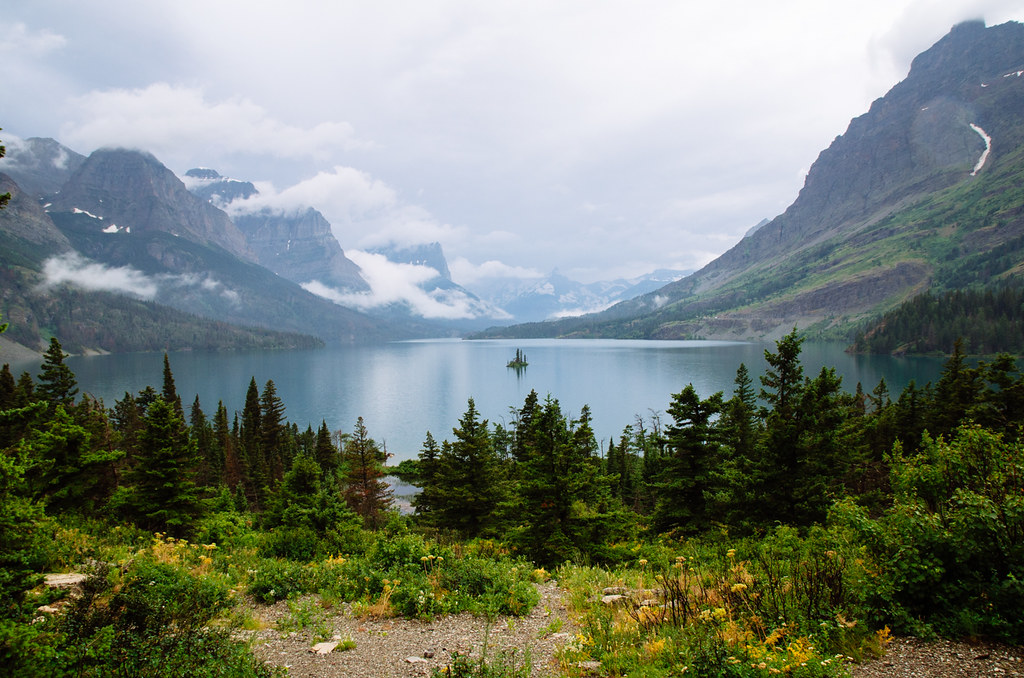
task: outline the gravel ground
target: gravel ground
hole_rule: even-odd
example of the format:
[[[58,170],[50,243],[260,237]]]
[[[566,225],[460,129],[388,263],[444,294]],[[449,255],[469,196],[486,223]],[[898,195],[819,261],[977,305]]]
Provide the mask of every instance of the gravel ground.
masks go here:
[[[889,643],[886,655],[879,659],[853,668],[853,678],[968,678],[998,676],[1024,676],[1024,648],[946,641],[925,642],[914,638],[895,638]]]
[[[285,601],[269,607],[257,606],[253,611],[268,627],[254,633],[254,652],[268,664],[287,667],[292,678],[316,678],[342,676],[353,678],[403,678],[429,675],[433,669],[448,666],[454,653],[478,657],[483,649],[488,625],[486,619],[466,614],[444,617],[430,622],[400,619],[358,619],[340,608],[328,617],[335,640],[350,639],[355,642],[355,649],[344,651],[339,647],[325,656],[311,651],[314,642],[307,631],[284,633],[276,628],[279,621],[288,617],[290,610]],[[550,581],[537,586],[542,600],[527,616],[520,618],[498,618],[490,625],[487,647],[488,656],[494,658],[502,648],[516,648],[516,661],[522,661],[524,648],[528,653],[535,677],[553,673],[555,652],[568,638],[573,629],[555,582]]]
[[[430,622],[400,619],[361,619],[352,616],[345,607],[329,614],[327,618],[334,640],[352,639],[356,648],[344,651],[340,647],[328,654],[315,654],[309,631],[283,632],[276,625],[291,614],[285,601],[272,606],[254,606],[254,614],[264,622],[265,629],[253,632],[254,652],[269,664],[286,667],[291,678],[323,678],[341,676],[352,678],[402,678],[428,676],[433,669],[449,665],[455,652],[479,658],[486,641],[488,656],[494,659],[503,648],[516,648],[516,661],[522,661],[526,649],[535,676],[553,675],[557,667],[555,653],[575,631],[555,581],[537,585],[542,601],[524,618],[498,618],[489,626],[485,619],[466,614],[440,618]],[[948,641],[925,642],[914,638],[893,638],[883,658],[852,667],[852,678],[973,678],[1024,675],[1024,648]]]

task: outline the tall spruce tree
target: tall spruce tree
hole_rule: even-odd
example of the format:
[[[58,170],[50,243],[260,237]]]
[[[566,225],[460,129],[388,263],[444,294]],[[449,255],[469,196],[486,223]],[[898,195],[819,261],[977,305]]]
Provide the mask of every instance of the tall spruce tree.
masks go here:
[[[48,349],[44,354],[36,390],[36,397],[49,403],[52,411],[58,404],[70,408],[74,403],[74,399],[78,392],[76,377],[64,361],[66,356],[57,337],[52,337]]]
[[[198,461],[197,454],[186,433],[184,423],[176,413],[174,407],[158,397],[148,408],[143,428],[139,435],[138,451],[133,465],[127,473],[128,497],[126,504],[130,516],[138,525],[147,529],[165,531],[177,536],[186,534],[199,514],[201,506],[194,478]]]
[[[480,419],[474,400],[470,397],[466,411],[453,431],[454,440],[442,449],[437,488],[437,527],[454,530],[467,537],[494,535],[500,530],[498,509],[507,495],[502,470],[491,440],[486,419]]]
[[[344,496],[350,507],[363,518],[366,528],[375,529],[383,525],[385,513],[393,507],[393,491],[384,479],[385,474],[383,469],[387,459],[387,453],[370,437],[362,417],[359,417],[352,434],[343,448],[342,457],[345,470],[344,487]]]
[[[666,430],[666,445],[668,452],[657,487],[658,501],[654,516],[655,525],[661,530],[678,529],[685,533],[695,533],[707,529],[709,517],[706,496],[715,490],[711,483],[713,470],[719,460],[719,437],[714,421],[723,408],[722,393],[718,392],[706,399],[701,399],[693,385],[689,384],[679,393],[674,395],[667,411],[674,421]]]

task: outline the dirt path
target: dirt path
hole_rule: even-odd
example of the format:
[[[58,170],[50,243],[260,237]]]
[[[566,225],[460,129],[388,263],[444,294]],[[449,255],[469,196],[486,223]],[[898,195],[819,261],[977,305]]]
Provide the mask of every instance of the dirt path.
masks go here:
[[[343,651],[340,647],[327,654],[317,654],[311,649],[314,643],[309,631],[285,632],[277,629],[278,623],[293,613],[284,601],[273,606],[258,606],[254,611],[267,628],[253,633],[255,654],[271,665],[287,667],[291,678],[322,678],[340,676],[355,678],[416,678],[429,675],[433,669],[449,666],[455,653],[479,657],[486,643],[487,656],[493,660],[505,649],[514,649],[517,665],[529,658],[534,677],[553,675],[557,667],[556,651],[576,632],[555,581],[538,585],[541,601],[525,618],[498,618],[492,622],[467,614],[445,617],[429,622],[401,619],[358,619],[341,607],[324,618],[334,640],[354,640],[355,648]],[[852,678],[939,678],[1024,677],[1024,648],[946,641],[925,642],[914,638],[893,638],[884,658],[853,667]]]
[[[341,676],[356,678],[403,678],[429,675],[433,669],[448,666],[454,653],[478,657],[486,644],[488,657],[495,658],[503,648],[515,648],[515,662],[522,663],[527,653],[535,677],[553,673],[555,652],[568,638],[573,629],[556,583],[548,582],[537,586],[542,600],[527,616],[520,618],[499,617],[491,624],[484,618],[464,614],[440,618],[430,622],[401,619],[357,619],[341,607],[326,618],[336,640],[351,639],[356,644],[353,649],[343,651],[340,646],[328,654],[320,655],[311,651],[313,642],[308,631],[285,633],[276,628],[280,620],[287,618],[291,611],[286,603],[256,608],[255,612],[269,628],[254,633],[254,652],[268,664],[287,667],[292,678],[315,678]]]

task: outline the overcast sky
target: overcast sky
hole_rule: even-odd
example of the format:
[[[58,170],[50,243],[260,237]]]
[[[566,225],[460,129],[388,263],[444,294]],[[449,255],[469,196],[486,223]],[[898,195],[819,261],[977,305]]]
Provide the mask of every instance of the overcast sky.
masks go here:
[[[731,247],[757,221],[777,215],[795,199],[811,162],[851,121],[908,73],[911,60],[963,20],[982,18],[990,25],[1024,18],[1024,0],[809,0],[697,2],[686,0],[533,0],[308,2],[11,0],[0,7],[0,138],[53,137],[84,155],[109,144],[147,149],[179,175],[198,165],[257,183],[267,202],[284,207],[310,204],[325,213],[346,251],[387,241],[441,241],[457,282],[469,285],[485,274],[559,272],[584,282],[638,274],[658,268],[698,268]]]

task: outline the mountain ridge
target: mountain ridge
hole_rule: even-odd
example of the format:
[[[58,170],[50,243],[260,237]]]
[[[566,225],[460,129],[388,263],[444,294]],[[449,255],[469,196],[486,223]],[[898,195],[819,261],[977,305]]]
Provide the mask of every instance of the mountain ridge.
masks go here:
[[[498,329],[477,336],[575,336],[744,339],[779,338],[795,325],[830,332],[881,312],[922,291],[943,284],[945,258],[955,249],[982,257],[1016,237],[1022,228],[1014,182],[1024,176],[1024,76],[1024,25],[1014,22],[987,28],[978,21],[955,26],[944,38],[915,58],[908,77],[893,87],[818,155],[796,200],[779,216],[753,231],[728,251],[692,275],[597,314],[561,321]],[[949,201],[985,201],[991,214],[970,216]],[[942,216],[961,219],[950,232],[935,220]],[[990,226],[987,241],[972,234]]]

